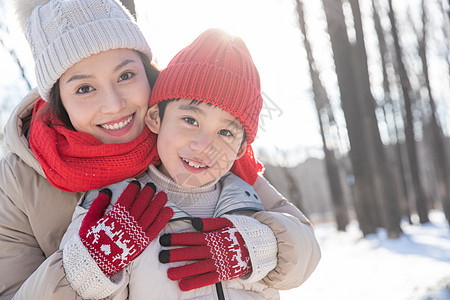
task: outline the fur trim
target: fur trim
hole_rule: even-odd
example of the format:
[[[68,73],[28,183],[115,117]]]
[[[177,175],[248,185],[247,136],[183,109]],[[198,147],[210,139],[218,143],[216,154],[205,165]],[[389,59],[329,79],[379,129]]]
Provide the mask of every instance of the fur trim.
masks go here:
[[[23,31],[24,31],[26,21],[33,11],[37,6],[41,6],[46,4],[51,1],[49,0],[14,0],[14,5],[18,21]]]

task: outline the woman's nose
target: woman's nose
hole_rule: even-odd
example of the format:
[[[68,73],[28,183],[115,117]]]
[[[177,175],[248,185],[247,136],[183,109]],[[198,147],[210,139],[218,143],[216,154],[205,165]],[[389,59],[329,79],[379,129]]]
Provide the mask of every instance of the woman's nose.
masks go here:
[[[120,112],[126,105],[126,101],[124,97],[113,87],[111,87],[107,89],[106,88],[104,98],[102,104],[102,113],[109,114],[114,114]]]

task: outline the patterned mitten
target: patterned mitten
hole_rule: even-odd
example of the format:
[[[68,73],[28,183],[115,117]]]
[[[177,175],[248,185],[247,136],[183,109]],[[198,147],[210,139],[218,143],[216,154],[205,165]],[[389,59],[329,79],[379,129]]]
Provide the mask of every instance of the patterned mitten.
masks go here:
[[[173,215],[173,210],[169,207],[165,207],[167,196],[164,192],[159,192],[154,198],[155,188],[153,184],[147,184],[139,193],[140,187],[139,181],[132,181],[123,192],[115,205],[104,215],[105,211],[111,200],[111,192],[108,188],[101,190],[98,196],[94,201],[82,222],[79,235],[82,242],[105,275],[110,276],[122,269],[142,252],[148,245],[161,231]]]
[[[230,221],[225,218],[194,218],[192,221],[194,228],[203,232],[194,232],[165,234],[161,236],[160,241],[161,245],[166,246],[188,246],[186,247],[160,251],[159,257],[160,262],[164,263],[184,261],[199,260],[198,262],[178,267],[173,267],[168,270],[168,277],[172,280],[180,280],[179,286],[182,291],[186,291],[214,284],[218,282],[237,278],[248,273],[251,269],[251,264],[248,250],[241,235]]]

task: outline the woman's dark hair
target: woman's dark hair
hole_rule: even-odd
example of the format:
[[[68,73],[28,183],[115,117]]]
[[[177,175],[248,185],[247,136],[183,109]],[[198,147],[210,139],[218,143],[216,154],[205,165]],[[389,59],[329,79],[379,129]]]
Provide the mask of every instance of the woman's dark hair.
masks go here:
[[[47,111],[49,111],[62,121],[64,125],[70,129],[75,130],[74,129],[66,110],[64,107],[60,96],[59,79],[53,86],[50,92],[48,102]],[[160,71],[160,70],[146,55],[139,51],[137,51],[143,63],[148,82],[152,90]]]
[[[63,105],[60,95],[60,90],[59,83],[60,81],[59,78],[50,91],[48,102],[48,105],[46,111],[50,111],[51,112],[65,125],[70,129],[75,130],[71,122],[67,112]]]
[[[138,52],[138,53],[141,58],[144,65],[144,66],[148,81],[150,85],[150,86],[152,90],[158,77],[161,71],[157,65],[152,62],[146,55],[139,51]]]

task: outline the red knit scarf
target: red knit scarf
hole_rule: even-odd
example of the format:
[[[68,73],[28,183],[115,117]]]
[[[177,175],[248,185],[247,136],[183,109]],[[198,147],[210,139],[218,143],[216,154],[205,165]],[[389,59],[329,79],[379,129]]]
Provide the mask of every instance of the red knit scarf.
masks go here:
[[[52,185],[59,189],[70,192],[82,192],[103,187],[140,174],[151,164],[159,164],[159,157],[156,145],[156,136],[146,126],[142,133],[132,142],[117,144],[104,144],[89,134],[68,129],[62,122],[45,110],[47,103],[41,99],[35,104],[30,131],[29,143],[41,166],[47,178]],[[231,171],[251,185],[255,183],[258,175],[263,173],[264,167],[256,158],[250,145],[248,147],[245,155],[234,163]]]
[[[258,176],[263,174],[265,169],[263,164],[257,159],[250,144],[246,150],[246,152],[240,159],[236,160],[231,169],[231,173],[232,172],[248,183],[253,186]]]
[[[81,132],[77,132],[67,128],[55,116],[44,110],[47,103],[41,99],[35,104],[30,131],[29,144],[41,165],[47,178],[51,184],[59,189],[70,192],[82,192],[103,187],[140,174],[151,164],[159,164],[159,158],[156,147],[156,136],[146,126],[142,133],[132,142],[117,144],[104,144],[89,134]]]

